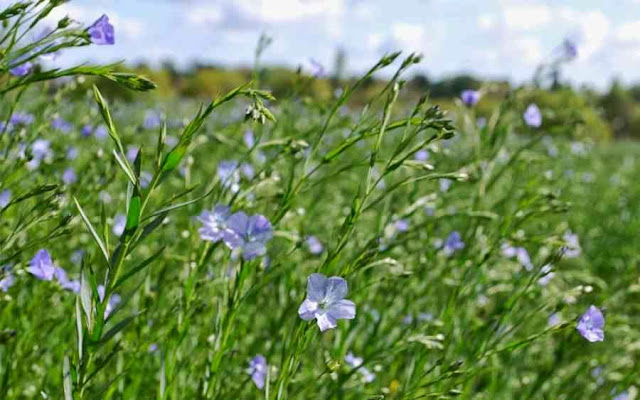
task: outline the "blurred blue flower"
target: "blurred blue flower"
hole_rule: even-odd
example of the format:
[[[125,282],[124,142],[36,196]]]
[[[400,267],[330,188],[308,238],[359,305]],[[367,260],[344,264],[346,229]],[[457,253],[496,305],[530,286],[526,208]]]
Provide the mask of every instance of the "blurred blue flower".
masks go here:
[[[587,311],[582,315],[577,325],[577,329],[581,336],[583,336],[588,342],[598,342],[604,340],[604,331],[603,331],[605,320],[601,311],[595,306],[591,305]]]
[[[324,275],[315,273],[308,276],[307,287],[307,294],[306,298],[300,306],[298,311],[300,318],[306,321],[316,320],[318,326],[322,332],[337,327],[337,320],[342,319],[351,319],[355,318],[356,312],[356,306],[352,301],[344,299],[348,293],[348,287],[347,283],[343,278],[335,276],[328,278]]]
[[[158,346],[157,343],[151,343],[148,348],[148,353],[153,353],[157,351],[158,350]]]
[[[614,400],[628,400],[629,398],[629,394],[627,391],[623,391],[611,399]]]
[[[38,279],[48,281],[52,280],[54,276],[55,270],[51,256],[47,250],[41,248],[35,255],[31,261],[29,266],[28,271]]]
[[[50,148],[50,141],[43,139],[36,139],[32,144],[31,149],[34,159],[40,161],[51,156],[52,156],[52,152]]]
[[[419,150],[419,151],[415,153],[414,158],[417,161],[423,162],[428,160],[430,157],[429,151],[424,149],[423,150]]]
[[[101,45],[112,45],[115,43],[114,34],[114,27],[109,23],[109,19],[107,15],[103,14],[94,24],[89,27],[87,31],[89,33],[91,40],[94,44]]]
[[[443,247],[445,255],[450,256],[456,251],[464,248],[466,244],[462,241],[460,233],[457,231],[452,231],[449,235],[445,241]]]
[[[76,159],[78,155],[78,151],[76,147],[72,146],[69,146],[67,150],[67,154],[66,157],[68,160],[72,160]]]
[[[33,68],[33,64],[30,62],[26,62],[22,64],[9,69],[10,74],[16,77],[23,77],[27,75],[31,72]]]
[[[322,253],[324,249],[323,245],[319,239],[315,236],[308,236],[306,240],[306,245],[308,249],[308,251],[312,254],[317,255]]]
[[[61,117],[56,117],[51,123],[51,127],[54,129],[66,134],[70,132],[72,128],[72,124],[67,121]]]
[[[563,237],[564,242],[565,240],[564,253],[565,257],[570,258],[575,258],[580,256],[581,252],[581,248],[578,236],[570,231],[567,231]]]
[[[534,267],[530,259],[530,257],[527,251],[524,247],[513,247],[507,243],[503,243],[501,247],[501,253],[504,257],[511,258],[515,257],[517,259],[518,263],[522,265],[527,271],[531,271]]]
[[[81,130],[81,135],[84,137],[90,137],[93,131],[93,127],[91,125],[87,124],[83,126]]]
[[[249,367],[247,370],[247,372],[258,389],[263,389],[265,382],[265,378],[267,374],[268,367],[266,359],[263,355],[257,354],[251,361],[250,359]]]
[[[107,137],[108,136],[108,132],[106,127],[104,125],[100,125],[95,129],[94,133],[95,137],[99,139],[103,139]]]
[[[6,189],[1,192],[0,193],[0,209],[4,208],[10,203],[11,199],[11,191],[7,189]]]
[[[153,178],[153,176],[150,172],[146,171],[141,171],[139,179],[140,179],[140,186],[143,188],[147,188],[150,184]]]
[[[567,38],[563,42],[562,48],[563,48],[564,55],[567,59],[571,60],[576,58],[578,55],[578,50],[577,46],[575,42]]]
[[[156,129],[160,127],[162,123],[161,116],[160,114],[153,110],[147,110],[145,114],[145,117],[143,123],[143,127],[148,130]]]
[[[238,185],[239,183],[240,177],[238,169],[239,165],[238,161],[232,160],[229,161],[225,160],[219,162],[217,166],[217,175],[220,180],[223,187],[227,188],[231,188],[231,192],[237,192],[239,189]]]
[[[243,136],[243,139],[245,146],[249,148],[253,148],[255,145],[255,138],[253,132],[250,130],[246,130]]]
[[[545,264],[541,269],[541,276],[538,281],[538,284],[542,286],[546,286],[553,278],[555,276],[555,272],[552,272],[552,265],[548,264]]]
[[[450,188],[453,182],[451,179],[445,178],[441,178],[440,180],[439,178],[439,183],[440,191],[444,193],[448,191]]]
[[[464,90],[461,94],[461,99],[464,104],[469,107],[474,106],[479,102],[481,95],[479,91],[473,90]]]
[[[561,315],[558,313],[556,312],[549,315],[547,326],[550,327],[556,326],[560,324],[562,321]]]
[[[223,241],[230,249],[234,250],[239,249],[242,253],[243,260],[251,260],[255,258],[266,254],[266,244],[273,238],[273,230],[271,224],[266,217],[259,215],[248,216],[243,212],[237,212],[229,217],[227,221],[227,228],[223,233]]]
[[[25,112],[16,112],[11,115],[10,120],[10,124],[15,125],[30,125],[34,120],[35,119],[33,115]]]
[[[366,368],[362,367],[363,363],[363,359],[359,357],[354,356],[352,352],[348,352],[345,357],[345,363],[352,368],[358,368],[358,372],[362,375],[362,378],[365,383],[371,383],[375,378],[375,374],[371,372]]]
[[[128,146],[127,149],[126,156],[127,158],[130,162],[134,162],[138,154],[139,150],[139,148],[135,146]]]
[[[67,168],[64,172],[62,176],[62,180],[66,185],[70,185],[76,182],[77,180],[77,175],[73,169],[71,168]]]
[[[395,226],[395,230],[399,232],[405,232],[409,230],[409,221],[406,219],[400,219],[396,221],[394,225]]]
[[[227,221],[230,215],[230,207],[218,203],[212,211],[203,211],[198,218],[198,219],[203,225],[198,231],[202,239],[208,241],[217,242],[223,239],[223,233],[227,227]]]
[[[84,250],[75,250],[72,254],[70,258],[70,260],[73,264],[78,265],[80,265],[82,261],[82,259],[84,255]]]
[[[120,237],[124,232],[126,225],[126,216],[122,214],[118,214],[114,217],[112,231],[115,236]]]
[[[121,302],[121,297],[117,294],[113,293],[115,294],[111,294],[108,302],[105,308],[104,318],[106,319]],[[105,288],[103,285],[99,285],[97,289],[99,296],[100,302],[104,301],[105,292]]]
[[[242,163],[240,167],[240,169],[243,175],[249,180],[253,178],[255,173],[252,165],[247,163]]]
[[[312,76],[317,79],[325,78],[327,75],[325,68],[321,63],[316,60],[310,57],[309,62]]]
[[[525,111],[523,115],[524,120],[526,124],[530,127],[537,128],[542,125],[542,115],[540,109],[534,104],[530,104]]]
[[[77,294],[80,292],[80,282],[77,280],[70,280],[66,272],[63,268],[55,266],[54,269],[54,275],[56,279],[60,285],[63,289],[71,291]]]
[[[15,280],[14,275],[12,274],[10,269],[9,266],[4,266],[0,267],[0,290],[1,290],[6,293],[10,287],[14,286]]]

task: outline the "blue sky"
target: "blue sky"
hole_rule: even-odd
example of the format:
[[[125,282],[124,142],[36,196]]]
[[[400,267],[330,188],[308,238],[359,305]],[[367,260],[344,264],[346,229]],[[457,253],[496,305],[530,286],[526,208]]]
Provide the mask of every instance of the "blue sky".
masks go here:
[[[331,68],[336,48],[341,47],[347,51],[347,67],[354,72],[366,70],[383,52],[394,49],[420,52],[425,56],[420,68],[434,78],[460,72],[470,72],[486,77],[502,77],[520,82],[530,77],[536,66],[567,36],[579,45],[579,58],[565,69],[564,74],[574,82],[605,87],[615,75],[627,82],[640,81],[640,0],[570,0],[564,1],[536,0],[207,0],[73,0],[58,11],[54,18],[66,14],[88,24],[105,11],[111,18],[116,28],[116,47],[96,46],[72,51],[62,56],[57,62],[64,63],[91,60],[107,61],[118,60],[158,62],[169,57],[183,67],[196,60],[232,65],[247,65],[252,63],[255,44],[263,31],[275,40],[265,55],[265,62],[307,66],[311,57]]]

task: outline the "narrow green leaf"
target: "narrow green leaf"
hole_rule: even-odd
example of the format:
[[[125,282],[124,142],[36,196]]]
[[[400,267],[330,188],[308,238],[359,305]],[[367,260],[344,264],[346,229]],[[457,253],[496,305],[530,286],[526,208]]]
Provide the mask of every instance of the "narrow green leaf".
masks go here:
[[[65,400],[73,400],[72,389],[73,388],[72,384],[69,357],[65,355],[63,363],[63,386],[64,396]]]
[[[118,280],[115,284],[113,290],[115,290],[136,274],[144,269],[152,263],[161,255],[165,248],[166,247],[162,247],[161,249],[135,267],[128,271],[121,277]]]
[[[75,306],[76,310],[76,318],[77,338],[77,342],[78,360],[82,360],[83,354],[83,336],[84,330],[83,332],[82,315],[82,308],[81,303],[80,296],[76,296],[76,302]]]
[[[115,325],[108,331],[105,334],[100,340],[101,344],[105,344],[107,342],[126,327],[130,323],[142,313],[142,312],[129,316],[125,318],[121,321]]]
[[[127,218],[125,228],[125,232],[129,233],[134,230],[138,227],[140,221],[141,207],[141,199],[140,195],[136,189],[131,197],[128,206]]]
[[[93,227],[90,222],[79,203],[74,196],[73,199],[82,219],[94,240],[98,245],[107,263],[109,262],[109,256],[108,251],[102,240]]]

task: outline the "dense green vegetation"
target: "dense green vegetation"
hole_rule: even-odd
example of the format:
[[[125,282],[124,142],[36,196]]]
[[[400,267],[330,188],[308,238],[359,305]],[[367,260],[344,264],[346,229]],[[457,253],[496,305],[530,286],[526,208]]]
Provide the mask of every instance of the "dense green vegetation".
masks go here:
[[[478,102],[442,101],[418,86],[410,71],[420,57],[396,53],[385,56],[363,77],[350,80],[319,80],[306,75],[273,80],[257,66],[253,74],[238,72],[233,87],[216,73],[165,79],[147,70],[161,94],[136,93],[105,84],[102,78],[140,91],[155,86],[141,75],[116,73],[113,66],[88,66],[50,73],[36,66],[20,77],[16,68],[28,62],[17,54],[27,44],[6,39],[3,48],[0,115],[4,121],[0,146],[0,398],[129,399],[521,399],[634,399],[640,384],[640,277],[640,225],[639,144],[608,140],[612,133],[596,105],[604,99],[571,90],[472,82],[465,87],[484,91]],[[71,46],[108,44],[108,27],[61,25],[53,41]],[[5,31],[27,29],[22,25],[58,3],[45,1],[0,12]],[[219,81],[209,89],[219,93],[199,104],[205,85],[181,80]],[[172,93],[175,86],[192,89],[195,98],[185,99]],[[56,49],[38,44],[34,59]],[[103,76],[95,88],[84,75]],[[597,318],[604,313],[604,334]]]

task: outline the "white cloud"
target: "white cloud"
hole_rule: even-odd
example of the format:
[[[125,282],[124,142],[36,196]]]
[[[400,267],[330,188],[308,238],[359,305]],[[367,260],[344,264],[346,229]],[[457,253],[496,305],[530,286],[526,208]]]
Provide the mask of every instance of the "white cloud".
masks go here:
[[[540,40],[536,37],[519,37],[508,41],[506,50],[512,52],[512,56],[527,65],[532,66],[536,65],[541,61],[543,52]]]
[[[495,16],[491,14],[482,14],[477,17],[477,21],[478,27],[482,29],[483,30],[490,30],[494,28],[497,24],[497,20]]]
[[[550,23],[552,19],[552,13],[550,7],[543,5],[509,5],[504,8],[503,13],[504,21],[508,29],[520,31],[530,30],[544,26]]]
[[[413,51],[421,51],[424,47],[425,41],[424,28],[421,26],[416,24],[402,23],[393,23],[391,31],[391,37],[400,50]]]
[[[222,24],[233,28],[248,27],[254,27],[260,24],[275,24],[302,21],[308,19],[322,17],[337,17],[343,14],[345,8],[343,0],[245,0],[239,1],[227,0],[218,5],[205,5],[188,8],[185,13],[188,21],[198,24]]]
[[[616,29],[614,34],[616,39],[622,42],[640,42],[640,20],[636,21],[627,23],[621,25]]]
[[[203,24],[218,24],[222,22],[223,18],[223,14],[219,6],[213,5],[202,5],[200,6],[190,7],[186,13],[186,17],[189,22],[200,25]]]

